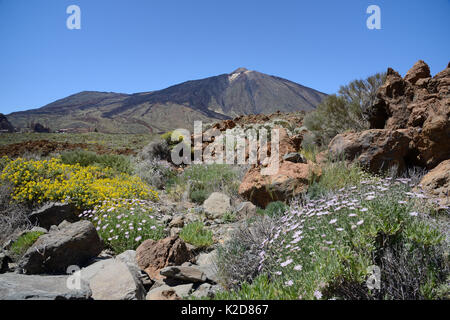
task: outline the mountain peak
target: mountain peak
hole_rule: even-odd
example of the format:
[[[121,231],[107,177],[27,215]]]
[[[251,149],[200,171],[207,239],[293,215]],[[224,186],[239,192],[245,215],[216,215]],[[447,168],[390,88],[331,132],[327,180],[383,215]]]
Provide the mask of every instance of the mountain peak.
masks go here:
[[[237,74],[242,73],[247,71],[249,70],[243,67],[241,67],[237,69],[230,74]]]

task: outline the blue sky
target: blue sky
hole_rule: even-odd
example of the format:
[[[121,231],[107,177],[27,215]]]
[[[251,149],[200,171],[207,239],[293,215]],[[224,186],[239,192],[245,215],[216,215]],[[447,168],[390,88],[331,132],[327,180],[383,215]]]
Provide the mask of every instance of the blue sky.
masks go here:
[[[39,107],[58,99],[85,90],[109,91],[129,93],[156,90],[185,81],[231,72],[239,66],[282,77],[327,93],[335,93],[341,85],[357,78],[363,78],[391,66],[403,75],[417,60],[422,59],[430,65],[432,75],[444,69],[450,59],[450,0],[416,1],[408,0],[382,1],[347,0],[343,1],[255,0],[159,0],[0,0],[0,112],[5,113]],[[81,8],[81,30],[66,29],[66,8],[73,3]],[[368,15],[365,10],[371,3],[381,7],[381,30],[370,30],[365,26]]]

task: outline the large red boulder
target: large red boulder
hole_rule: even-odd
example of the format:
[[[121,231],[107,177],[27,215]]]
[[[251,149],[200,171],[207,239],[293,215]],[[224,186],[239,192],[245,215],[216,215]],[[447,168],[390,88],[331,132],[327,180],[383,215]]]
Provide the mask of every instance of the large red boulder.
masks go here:
[[[261,175],[262,166],[256,166],[250,169],[245,175],[239,189],[239,194],[261,208],[265,208],[271,201],[283,201],[291,199],[294,196],[306,191],[313,176],[317,177],[321,175],[321,171],[319,167],[313,164],[295,163],[288,161],[282,161],[276,174],[270,175]]]
[[[375,136],[373,130],[366,133],[340,134],[331,141],[329,147],[330,151],[341,150],[351,158],[363,159],[354,150],[360,151],[367,156],[363,157],[370,166],[371,171],[377,171],[384,168],[386,162],[399,163],[400,167],[407,165],[416,165],[432,169],[442,161],[450,158],[450,64],[442,71],[431,77],[428,65],[420,59],[407,73],[404,78],[391,68],[388,69],[386,81],[377,93],[377,99],[368,112],[368,119],[371,129],[379,129]],[[369,136],[374,136],[368,140],[375,145],[371,147],[363,145]],[[377,157],[384,161],[376,161]],[[383,147],[384,142],[389,144]],[[347,143],[343,146],[344,139]]]
[[[143,242],[136,250],[136,261],[140,269],[144,270],[152,279],[160,279],[161,277],[159,273],[160,270],[168,266],[176,266],[188,261],[192,258],[189,250],[183,240],[177,236],[173,236],[157,241],[150,239]]]

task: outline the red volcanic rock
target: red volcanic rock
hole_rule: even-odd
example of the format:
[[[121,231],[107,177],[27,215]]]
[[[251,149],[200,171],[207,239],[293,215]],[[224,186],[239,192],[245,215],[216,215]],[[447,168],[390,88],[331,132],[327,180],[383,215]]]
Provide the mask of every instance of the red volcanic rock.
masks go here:
[[[366,153],[365,164],[370,164],[371,171],[377,171],[384,168],[383,162],[398,162],[400,166],[408,165],[417,165],[432,169],[442,161],[450,158],[450,64],[442,71],[431,78],[429,67],[420,59],[407,73],[403,79],[396,71],[388,68],[386,81],[377,93],[377,99],[368,113],[368,120],[372,129],[388,130],[381,134],[380,130],[377,134],[385,139],[388,137],[389,145],[384,148],[381,144],[384,140],[372,140],[374,147],[361,145],[357,146],[359,140],[362,144],[368,136],[361,133],[337,135],[330,143],[329,149],[343,151],[351,160],[358,156],[352,150],[356,149]],[[344,145],[335,146],[336,142],[341,144],[343,140],[352,140]],[[409,138],[405,138],[406,131],[401,132],[397,130],[407,130]],[[376,157],[387,161],[375,161]],[[397,136],[400,141],[395,141]],[[394,130],[399,133],[393,134]]]
[[[368,170],[375,173],[380,170],[384,170],[395,167],[401,172],[405,167],[405,159],[411,151],[409,147],[411,140],[411,133],[405,129],[394,130],[384,129],[372,129],[359,132],[351,132],[338,135],[331,140],[329,147],[330,153],[339,156],[343,156],[347,159],[351,160],[355,159],[364,167]]]
[[[265,208],[267,204],[273,201],[285,201],[302,192],[306,191],[313,175],[318,176],[322,175],[319,167],[312,164],[296,163],[288,161],[282,161],[278,171],[275,175],[261,175],[261,167],[254,167],[249,170],[244,177],[239,189],[239,194],[261,208]]]
[[[450,160],[445,160],[432,170],[427,173],[422,179],[420,183],[421,187],[426,191],[432,196],[438,199],[439,203],[443,206],[450,206]]]
[[[143,270],[153,279],[157,279],[161,278],[159,271],[168,266],[174,266],[179,265],[191,259],[191,254],[183,240],[177,236],[173,236],[157,241],[152,240],[150,239],[143,242],[136,250],[136,261],[139,267]]]

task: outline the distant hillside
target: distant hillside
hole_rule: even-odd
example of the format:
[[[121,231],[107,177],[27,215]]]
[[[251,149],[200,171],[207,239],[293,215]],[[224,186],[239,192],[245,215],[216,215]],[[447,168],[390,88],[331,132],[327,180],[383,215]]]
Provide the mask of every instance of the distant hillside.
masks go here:
[[[295,83],[288,80],[254,71],[250,71],[244,68],[240,68],[230,74],[224,74],[199,80],[188,81],[162,90],[142,93],[130,94],[85,91],[56,101],[38,109],[12,113],[8,117],[13,125],[17,128],[26,128],[32,123],[38,122],[55,130],[65,129],[79,131],[91,131],[95,129],[101,132],[120,133],[131,133],[162,132],[176,128],[185,128],[192,129],[194,119],[206,122],[227,119],[240,115],[255,114],[268,114],[276,111],[289,112],[304,110],[312,110],[327,95],[313,89]]]
[[[14,132],[15,129],[14,128],[7,118],[6,116],[1,113],[0,114],[0,133],[3,132],[10,132],[8,133]]]

